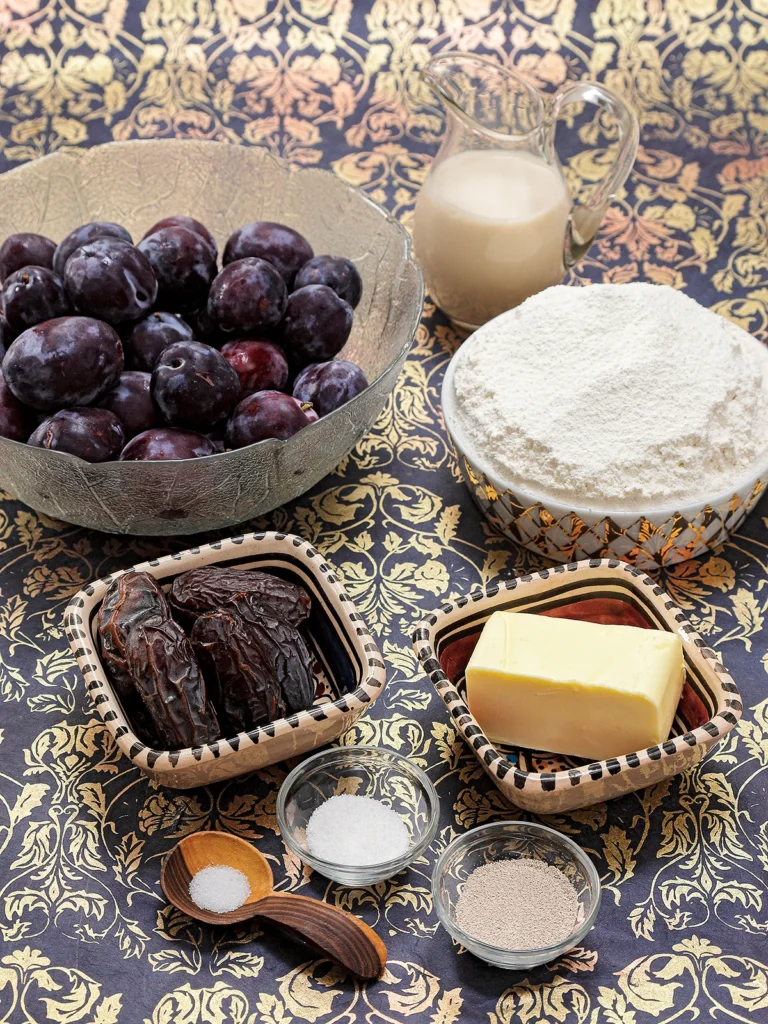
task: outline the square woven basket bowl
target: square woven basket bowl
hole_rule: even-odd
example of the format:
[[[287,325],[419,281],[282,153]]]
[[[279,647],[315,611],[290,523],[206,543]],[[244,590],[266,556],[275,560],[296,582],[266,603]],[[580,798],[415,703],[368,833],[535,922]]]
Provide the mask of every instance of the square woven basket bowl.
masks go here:
[[[383,690],[386,681],[385,664],[363,620],[333,571],[318,551],[297,536],[272,532],[261,532],[226,539],[136,565],[89,584],[72,599],[65,613],[65,630],[85,680],[87,692],[120,750],[143,772],[162,785],[180,789],[202,786],[267,766],[331,742],[354,723]],[[304,631],[314,658],[317,697],[312,708],[204,746],[173,751],[151,749],[134,732],[109,681],[100,656],[97,613],[110,583],[127,572],[142,571],[153,575],[166,591],[175,577],[198,566],[213,564],[270,572],[304,586],[312,600],[312,610]]]
[[[557,813],[595,804],[659,782],[693,766],[735,726],[743,711],[737,687],[714,651],[709,649],[680,610],[656,582],[632,565],[617,559],[590,559],[511,579],[446,604],[419,624],[412,633],[415,653],[447,707],[460,734],[510,804],[537,814]],[[598,762],[490,743],[469,710],[465,700],[465,669],[485,621],[497,610],[521,611],[596,622],[622,624],[677,632],[683,642],[686,679],[669,738],[662,744]]]

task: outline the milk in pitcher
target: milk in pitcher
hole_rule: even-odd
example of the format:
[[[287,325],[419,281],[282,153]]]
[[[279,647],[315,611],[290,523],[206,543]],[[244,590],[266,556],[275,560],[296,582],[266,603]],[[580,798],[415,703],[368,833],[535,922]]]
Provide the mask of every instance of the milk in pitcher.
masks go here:
[[[560,170],[526,150],[469,150],[459,152],[438,163],[429,175],[418,198],[414,218],[414,244],[430,290],[438,306],[450,310],[451,318],[459,325],[470,329],[513,307],[531,295],[563,280],[565,235],[571,204]]]

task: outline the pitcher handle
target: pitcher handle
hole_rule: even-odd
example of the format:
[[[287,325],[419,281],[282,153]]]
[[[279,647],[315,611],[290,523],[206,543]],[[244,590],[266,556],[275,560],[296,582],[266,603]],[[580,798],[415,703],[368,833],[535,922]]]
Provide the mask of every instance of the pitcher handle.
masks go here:
[[[555,96],[551,110],[551,123],[547,142],[550,158],[554,158],[554,138],[557,119],[565,105],[575,102],[588,102],[610,112],[617,123],[619,134],[619,148],[616,160],[611,170],[595,185],[587,199],[572,210],[564,246],[564,260],[566,269],[570,269],[584,254],[592,243],[607,208],[627,178],[633,166],[639,142],[639,128],[636,114],[621,98],[603,86],[588,82],[578,82],[561,88]]]

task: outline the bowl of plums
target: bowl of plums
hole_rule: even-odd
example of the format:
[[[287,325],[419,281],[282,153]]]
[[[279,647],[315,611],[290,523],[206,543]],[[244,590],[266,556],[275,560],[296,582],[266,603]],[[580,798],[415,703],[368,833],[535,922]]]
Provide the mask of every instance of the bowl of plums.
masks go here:
[[[109,532],[143,535],[183,534],[234,525],[294,499],[334,469],[370,428],[386,403],[415,334],[422,308],[423,285],[405,230],[374,202],[329,171],[290,168],[263,149],[209,142],[139,141],[44,157],[0,176],[0,276],[3,314],[0,320],[0,488],[51,517]]]

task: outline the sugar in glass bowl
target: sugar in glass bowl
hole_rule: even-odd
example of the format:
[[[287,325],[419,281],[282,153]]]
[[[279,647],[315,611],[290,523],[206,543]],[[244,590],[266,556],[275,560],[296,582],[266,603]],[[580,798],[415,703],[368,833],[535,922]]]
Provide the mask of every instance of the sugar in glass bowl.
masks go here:
[[[276,813],[279,828],[286,844],[291,851],[320,874],[341,884],[352,886],[367,886],[394,876],[423,854],[433,840],[439,821],[439,800],[434,787],[424,772],[403,755],[371,745],[333,747],[301,762],[285,779],[278,794]],[[408,848],[402,856],[375,864],[353,865],[325,861],[310,853],[306,841],[306,826],[313,812],[330,797],[341,794],[351,794],[379,800],[398,814],[406,826],[410,839]]]
[[[432,878],[433,898],[440,922],[453,938],[465,948],[489,964],[507,969],[527,970],[553,960],[580,943],[593,926],[600,906],[601,888],[597,872],[590,858],[571,840],[557,831],[537,823],[512,821],[489,824],[473,829],[452,842],[438,860]],[[562,870],[576,890],[579,906],[577,921],[572,934],[559,944],[531,950],[510,950],[493,946],[474,938],[461,929],[456,922],[456,907],[465,881],[473,871],[483,865],[501,860],[519,858],[535,859]]]

